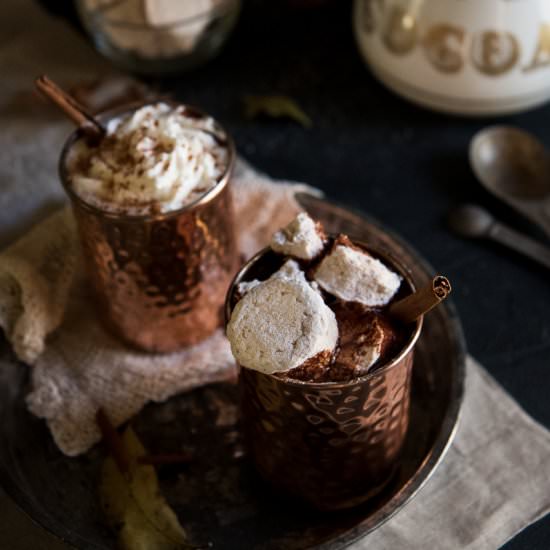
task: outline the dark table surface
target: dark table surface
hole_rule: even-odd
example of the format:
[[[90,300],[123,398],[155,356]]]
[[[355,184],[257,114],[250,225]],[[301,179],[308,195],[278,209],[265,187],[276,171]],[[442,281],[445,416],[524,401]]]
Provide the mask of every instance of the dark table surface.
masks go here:
[[[452,117],[420,109],[392,94],[374,79],[359,55],[351,30],[351,4],[347,1],[320,3],[315,9],[290,9],[281,2],[245,2],[237,28],[219,57],[189,74],[154,82],[180,100],[199,105],[220,120],[234,136],[240,154],[258,168],[277,178],[308,182],[322,189],[329,197],[372,215],[401,234],[454,283],[453,297],[462,318],[469,350],[534,418],[550,429],[550,403],[547,397],[550,386],[550,279],[543,267],[489,242],[463,240],[452,235],[446,227],[445,216],[455,204],[466,201],[482,204],[502,220],[544,241],[542,233],[481,189],[468,165],[467,150],[470,138],[483,126],[503,122],[528,129],[550,145],[550,106],[507,118],[471,119]],[[297,100],[313,121],[313,128],[305,129],[289,120],[248,120],[243,117],[242,99],[245,94],[275,94],[286,94]],[[550,517],[546,517],[514,538],[504,547],[508,550],[550,548]]]

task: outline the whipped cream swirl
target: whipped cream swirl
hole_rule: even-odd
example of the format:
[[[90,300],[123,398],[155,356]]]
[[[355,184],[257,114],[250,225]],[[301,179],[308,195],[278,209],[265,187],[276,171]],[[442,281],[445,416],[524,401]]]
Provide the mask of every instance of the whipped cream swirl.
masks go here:
[[[195,201],[214,187],[226,170],[229,159],[228,149],[215,138],[214,134],[219,135],[219,130],[212,118],[197,118],[186,115],[185,106],[173,107],[162,102],[142,107],[130,114],[108,121],[106,137],[96,146],[90,146],[83,140],[77,140],[68,157],[68,170],[71,186],[83,200],[108,211],[122,210],[139,213],[150,211],[155,212],[167,212],[179,209]]]

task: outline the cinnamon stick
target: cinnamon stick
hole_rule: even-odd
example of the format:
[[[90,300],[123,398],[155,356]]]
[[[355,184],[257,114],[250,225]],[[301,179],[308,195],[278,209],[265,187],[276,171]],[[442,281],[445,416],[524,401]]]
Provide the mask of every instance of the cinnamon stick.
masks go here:
[[[130,461],[123,443],[121,436],[111,422],[104,410],[100,408],[96,413],[96,422],[101,432],[104,443],[108,448],[119,469],[122,473],[126,473],[129,469]]]
[[[101,139],[105,134],[105,129],[90,113],[72,97],[45,75],[41,75],[34,81],[37,88],[42,94],[59,107],[68,118],[69,118],[87,134],[96,139]]]
[[[432,279],[432,281],[412,294],[392,304],[388,310],[389,315],[405,323],[411,323],[432,309],[447,297],[451,291],[451,285],[448,279],[442,275],[438,275]]]

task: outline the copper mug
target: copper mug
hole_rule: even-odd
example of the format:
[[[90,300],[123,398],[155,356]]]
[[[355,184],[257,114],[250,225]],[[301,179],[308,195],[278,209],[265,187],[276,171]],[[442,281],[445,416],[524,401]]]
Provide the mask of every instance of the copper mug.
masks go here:
[[[69,137],[62,151],[59,165],[61,180],[70,199],[78,227],[88,275],[94,289],[102,319],[112,332],[131,345],[151,352],[168,352],[200,342],[213,333],[223,320],[222,310],[225,296],[235,270],[238,256],[234,226],[230,182],[235,156],[234,144],[222,128],[216,125],[215,136],[227,146],[229,160],[225,172],[212,189],[193,203],[174,211],[160,214],[134,214],[106,211],[86,202],[76,194],[69,181],[67,159],[71,148],[80,135],[77,130]],[[130,112],[146,104],[140,103],[107,112],[97,116],[103,122]],[[195,108],[184,106],[187,113],[196,118],[207,116]]]
[[[379,366],[366,375],[347,382],[309,383],[278,375],[268,375],[241,366],[239,375],[242,422],[249,450],[258,472],[277,490],[299,498],[322,510],[334,510],[357,506],[380,492],[391,478],[396,468],[409,424],[409,410],[414,349],[422,328],[421,318],[410,329],[410,336],[400,353],[389,362]],[[264,280],[282,264],[282,258],[266,248],[248,262],[237,275],[229,291],[226,303],[226,322],[236,302],[236,287],[240,282],[255,279]],[[415,288],[408,271],[394,258],[356,242],[382,260],[401,275],[412,293]]]

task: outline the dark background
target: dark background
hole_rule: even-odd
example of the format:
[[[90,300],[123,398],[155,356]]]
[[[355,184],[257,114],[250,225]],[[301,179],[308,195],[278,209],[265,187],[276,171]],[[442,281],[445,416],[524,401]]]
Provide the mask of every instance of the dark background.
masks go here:
[[[322,189],[330,198],[366,212],[397,231],[454,284],[453,297],[461,316],[470,351],[534,418],[550,429],[550,313],[550,283],[548,271],[524,258],[488,242],[462,240],[450,234],[444,219],[452,206],[464,201],[481,203],[504,221],[548,243],[543,234],[483,191],[468,166],[467,147],[474,133],[486,125],[505,122],[532,131],[544,142],[550,142],[550,106],[503,119],[470,119],[446,116],[415,107],[392,94],[374,79],[359,56],[351,31],[351,3],[344,0],[329,2],[265,2],[246,0],[238,25],[219,57],[202,68],[176,78],[153,80],[154,84],[183,101],[198,105],[221,121],[234,137],[240,154],[273,177],[307,182]],[[247,120],[243,115],[242,99],[245,94],[287,94],[297,101],[313,120],[313,127],[307,130],[288,120]],[[504,547],[508,550],[550,548],[550,517],[525,530]],[[74,15],[68,4],[42,0],[43,4],[74,21]]]

